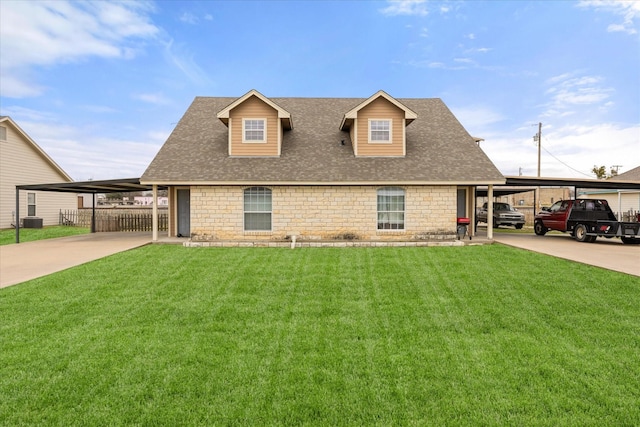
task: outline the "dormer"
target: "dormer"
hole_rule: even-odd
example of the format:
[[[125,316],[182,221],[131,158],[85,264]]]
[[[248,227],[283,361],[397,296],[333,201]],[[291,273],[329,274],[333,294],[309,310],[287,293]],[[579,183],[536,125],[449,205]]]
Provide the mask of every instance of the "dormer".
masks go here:
[[[354,154],[358,156],[383,157],[402,157],[406,155],[406,138],[405,127],[417,118],[417,114],[383,91],[378,92],[345,114],[339,129],[349,132],[353,146]]]
[[[280,156],[284,130],[291,130],[293,127],[291,114],[255,90],[251,91],[239,98],[216,115],[228,128],[228,152],[230,156],[248,157],[252,156],[263,157],[275,157]]]

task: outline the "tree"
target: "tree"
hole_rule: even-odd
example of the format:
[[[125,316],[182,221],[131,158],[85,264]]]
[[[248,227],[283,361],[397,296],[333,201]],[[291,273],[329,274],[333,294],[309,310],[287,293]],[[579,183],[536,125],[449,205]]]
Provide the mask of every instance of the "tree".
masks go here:
[[[123,196],[122,193],[118,192],[113,192],[115,193],[107,193],[106,196],[107,199],[117,200],[121,200]]]
[[[594,165],[592,171],[596,176],[597,179],[608,179],[610,178],[618,175],[618,171],[612,167],[609,173],[607,174],[605,166],[599,166]]]

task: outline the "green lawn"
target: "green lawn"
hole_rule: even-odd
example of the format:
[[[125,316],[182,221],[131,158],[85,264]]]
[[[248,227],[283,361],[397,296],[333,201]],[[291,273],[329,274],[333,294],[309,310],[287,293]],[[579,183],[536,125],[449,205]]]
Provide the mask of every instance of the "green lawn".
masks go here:
[[[81,234],[86,234],[90,232],[90,228],[63,226],[49,226],[38,229],[30,228],[20,228],[20,242],[25,242],[46,239],[76,235]],[[15,229],[5,229],[0,231],[0,245],[15,244]]]
[[[153,245],[116,255],[0,291],[0,425],[91,425],[255,425],[382,426],[399,425],[640,426],[640,278],[494,244],[485,246],[416,248],[225,249]]]

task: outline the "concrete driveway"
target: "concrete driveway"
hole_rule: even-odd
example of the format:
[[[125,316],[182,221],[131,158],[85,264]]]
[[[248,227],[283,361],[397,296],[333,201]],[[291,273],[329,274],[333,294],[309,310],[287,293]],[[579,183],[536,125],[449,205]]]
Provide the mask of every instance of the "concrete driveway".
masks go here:
[[[594,243],[585,243],[577,242],[569,234],[549,233],[544,236],[538,236],[532,233],[528,234],[494,232],[494,242],[542,253],[574,261],[636,276],[640,276],[640,245],[633,245],[623,244],[619,238],[608,239],[599,237]]]
[[[135,233],[127,233],[115,232],[113,233],[96,233],[51,239],[0,246],[0,288],[27,281],[110,255],[145,245],[151,243],[152,237],[151,232]]]

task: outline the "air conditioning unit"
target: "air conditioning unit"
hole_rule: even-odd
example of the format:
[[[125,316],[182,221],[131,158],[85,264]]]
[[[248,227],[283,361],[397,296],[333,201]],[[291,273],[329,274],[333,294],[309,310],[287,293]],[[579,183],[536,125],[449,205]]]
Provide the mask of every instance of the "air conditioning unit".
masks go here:
[[[24,218],[23,219],[23,228],[42,228],[43,226],[43,219],[38,217],[26,217]]]

